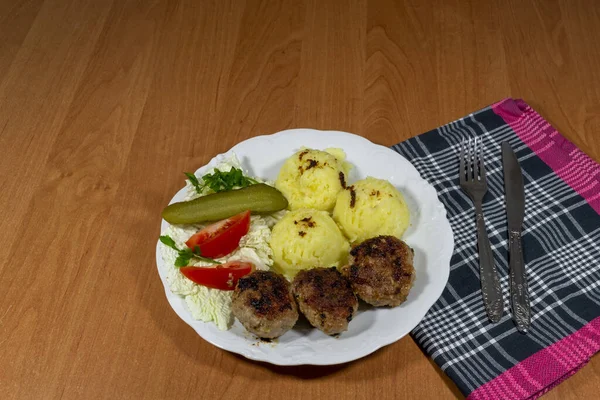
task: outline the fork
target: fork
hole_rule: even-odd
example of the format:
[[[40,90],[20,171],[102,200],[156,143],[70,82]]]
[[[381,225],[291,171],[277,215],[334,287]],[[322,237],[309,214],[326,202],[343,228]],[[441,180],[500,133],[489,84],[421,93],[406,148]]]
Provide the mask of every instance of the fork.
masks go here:
[[[481,138],[473,140],[462,141],[460,156],[460,186],[472,200],[474,204],[477,228],[477,236],[480,270],[480,277],[483,301],[488,318],[494,323],[499,321],[503,313],[503,302],[499,279],[485,225],[482,207],[482,201],[487,189],[487,183],[483,155],[483,144]]]

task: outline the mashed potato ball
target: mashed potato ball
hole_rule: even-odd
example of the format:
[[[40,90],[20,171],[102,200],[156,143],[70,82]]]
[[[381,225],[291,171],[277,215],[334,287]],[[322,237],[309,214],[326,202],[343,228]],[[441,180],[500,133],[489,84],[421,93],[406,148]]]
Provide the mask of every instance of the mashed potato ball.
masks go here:
[[[352,243],[359,242],[380,235],[390,235],[401,238],[403,234],[409,225],[410,219],[409,211],[403,196],[392,184],[385,180],[369,177],[359,181],[339,193],[333,213],[334,220],[338,223],[345,235]]]
[[[331,211],[335,204],[338,193],[345,187],[346,177],[350,167],[348,163],[344,162],[345,154],[341,149],[328,149],[324,151],[308,149],[302,149],[286,160],[280,171],[274,186],[285,195],[288,201],[290,210],[296,210],[302,208],[309,208],[327,211]]]
[[[273,228],[270,241],[275,267],[289,278],[293,278],[298,271],[318,267],[339,267],[346,262],[349,250],[349,244],[336,224],[327,212],[313,209],[300,209],[287,213]]]

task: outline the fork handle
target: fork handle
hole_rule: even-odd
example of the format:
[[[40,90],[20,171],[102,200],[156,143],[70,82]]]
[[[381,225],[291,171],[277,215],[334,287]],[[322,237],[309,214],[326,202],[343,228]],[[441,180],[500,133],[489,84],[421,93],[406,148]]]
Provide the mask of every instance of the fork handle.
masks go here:
[[[477,227],[477,236],[480,267],[480,279],[485,309],[489,319],[494,323],[499,321],[503,313],[503,301],[500,283],[485,225],[481,202],[474,202],[475,208]]]

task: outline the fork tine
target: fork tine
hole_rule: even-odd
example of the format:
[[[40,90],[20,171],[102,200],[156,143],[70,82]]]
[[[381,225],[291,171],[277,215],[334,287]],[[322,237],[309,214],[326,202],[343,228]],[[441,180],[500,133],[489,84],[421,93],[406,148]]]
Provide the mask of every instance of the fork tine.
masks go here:
[[[476,136],[473,140],[473,152],[472,150],[473,156],[473,180],[478,182],[479,178],[479,157],[479,140]]]
[[[472,142],[471,138],[469,138],[467,146],[467,181],[472,181],[473,179],[473,164],[474,158]]]
[[[460,159],[459,174],[460,180],[460,184],[464,184],[465,182],[465,141],[464,138],[461,142]]]
[[[479,141],[479,158],[480,176],[480,180],[484,182],[486,181],[486,172],[484,163],[484,159],[483,146],[482,138],[480,138]]]

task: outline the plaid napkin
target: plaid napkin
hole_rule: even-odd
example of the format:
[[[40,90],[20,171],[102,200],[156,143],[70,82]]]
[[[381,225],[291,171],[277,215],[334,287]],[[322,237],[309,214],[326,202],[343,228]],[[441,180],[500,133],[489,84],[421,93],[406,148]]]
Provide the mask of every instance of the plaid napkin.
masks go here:
[[[411,335],[469,399],[532,399],[540,396],[581,368],[600,347],[600,166],[564,138],[522,100],[507,99],[458,120],[394,146],[395,150],[410,160],[424,178],[434,185],[446,209],[455,237],[455,245],[449,281],[441,297]],[[505,301],[503,319],[496,325],[487,320],[481,297],[473,204],[458,185],[459,151],[461,139],[482,136],[488,181],[488,191],[483,205],[490,241],[500,276]],[[508,141],[515,151],[523,171],[526,201],[523,237],[523,247],[531,300],[532,324],[528,334],[519,334],[511,319],[508,292],[507,234],[501,149],[501,141]]]

